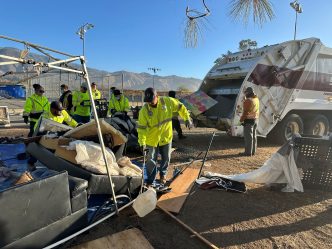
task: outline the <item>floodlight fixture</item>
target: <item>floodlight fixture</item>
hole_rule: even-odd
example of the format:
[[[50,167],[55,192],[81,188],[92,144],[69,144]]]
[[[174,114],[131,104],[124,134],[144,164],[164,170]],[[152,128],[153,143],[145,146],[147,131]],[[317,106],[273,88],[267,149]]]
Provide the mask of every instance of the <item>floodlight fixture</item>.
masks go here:
[[[153,89],[155,86],[154,81],[155,75],[157,71],[161,71],[161,69],[154,67],[150,67],[147,69],[154,72],[153,77]]]
[[[89,30],[95,27],[94,26],[94,25],[90,23],[86,23],[79,27],[79,28],[76,33],[78,36],[79,34],[80,39],[82,40],[83,46],[83,56],[85,56],[85,33]]]

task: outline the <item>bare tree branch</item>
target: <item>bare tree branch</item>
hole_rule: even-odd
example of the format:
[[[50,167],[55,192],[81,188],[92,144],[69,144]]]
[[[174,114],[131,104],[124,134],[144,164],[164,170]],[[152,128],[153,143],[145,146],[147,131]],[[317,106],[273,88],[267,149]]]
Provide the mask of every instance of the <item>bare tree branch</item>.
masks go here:
[[[231,0],[231,5],[230,16],[234,18],[233,19],[238,21],[242,21],[246,24],[247,24],[252,14],[253,18],[254,23],[259,23],[257,24],[261,25],[267,21],[272,19],[275,15],[274,14],[273,7],[271,1],[272,0]]]

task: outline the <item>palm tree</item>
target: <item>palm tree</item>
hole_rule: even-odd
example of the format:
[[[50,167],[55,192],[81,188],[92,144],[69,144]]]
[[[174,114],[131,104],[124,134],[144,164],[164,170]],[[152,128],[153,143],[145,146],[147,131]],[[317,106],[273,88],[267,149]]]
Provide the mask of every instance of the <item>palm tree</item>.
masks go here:
[[[230,10],[229,14],[234,20],[241,21],[245,24],[247,24],[251,15],[253,18],[253,22],[261,25],[267,21],[272,19],[274,16],[273,6],[272,5],[271,0],[230,0]],[[201,0],[205,10],[202,12],[195,9],[186,8],[187,24],[185,30],[185,37],[184,41],[186,47],[196,47],[198,43],[198,39],[202,37],[202,28],[204,28],[204,21],[210,13],[210,10],[205,2],[205,0]]]

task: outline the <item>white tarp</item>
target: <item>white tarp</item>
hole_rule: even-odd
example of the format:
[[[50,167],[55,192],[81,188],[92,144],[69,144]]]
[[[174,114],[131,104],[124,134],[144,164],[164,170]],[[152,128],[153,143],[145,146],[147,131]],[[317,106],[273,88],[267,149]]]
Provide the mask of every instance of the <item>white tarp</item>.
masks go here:
[[[92,172],[100,174],[107,174],[104,160],[100,145],[96,143],[89,141],[77,140],[69,143],[67,150],[76,150],[77,154],[75,158],[76,162],[84,168]],[[105,148],[106,150],[106,155],[107,161],[109,165],[109,170],[111,175],[119,175],[120,170],[118,166],[113,152],[109,148]]]
[[[76,162],[84,168],[92,172],[99,174],[107,174],[107,173],[100,145],[96,143],[89,141],[77,140],[69,143],[69,146],[67,146],[67,150],[75,150],[77,154],[75,158]],[[106,155],[107,161],[109,165],[109,170],[111,175],[137,176],[141,175],[142,171],[139,167],[131,163],[130,159],[128,157],[124,157],[120,158],[117,163],[114,153],[110,149],[106,147]]]
[[[284,192],[294,192],[294,190],[301,192],[303,192],[303,186],[301,181],[299,172],[294,159],[294,153],[292,148],[290,148],[289,152],[283,155],[278,152],[274,153],[260,168],[250,172],[242,174],[230,175],[223,175],[209,172],[205,172],[204,176],[209,177],[216,176],[220,176],[229,179],[241,182],[247,183],[266,184],[283,183],[287,184],[285,188],[281,190]],[[200,184],[210,179],[206,178],[204,179],[198,179],[197,183]]]

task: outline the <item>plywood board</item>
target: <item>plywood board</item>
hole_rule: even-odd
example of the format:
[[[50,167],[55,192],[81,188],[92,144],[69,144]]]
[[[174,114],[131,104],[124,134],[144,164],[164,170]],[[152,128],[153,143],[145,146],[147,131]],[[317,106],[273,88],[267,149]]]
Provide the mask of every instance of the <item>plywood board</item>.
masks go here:
[[[172,187],[171,192],[170,192],[161,196],[158,200],[157,206],[158,205],[170,212],[177,213],[179,213],[197,177],[199,172],[199,169],[188,168],[182,173],[184,174],[179,175],[170,185],[171,189]]]
[[[85,138],[83,137],[97,136],[97,130],[95,120],[93,120],[88,123],[82,125],[71,130],[64,134],[65,137],[68,137],[78,139]],[[101,131],[103,135],[110,134],[112,135],[113,142],[113,146],[116,146],[121,145],[127,142],[127,138],[118,130],[117,130],[103,119],[99,119],[100,123]]]
[[[115,234],[106,236],[83,244],[72,247],[72,249],[153,249],[152,245],[148,241],[144,236],[140,230],[135,228],[127,230]]]
[[[170,212],[175,213],[179,213],[182,207],[183,206],[188,195],[188,193],[179,194],[170,192],[169,194],[168,192],[166,199],[160,200],[159,198],[157,205],[165,209]]]

